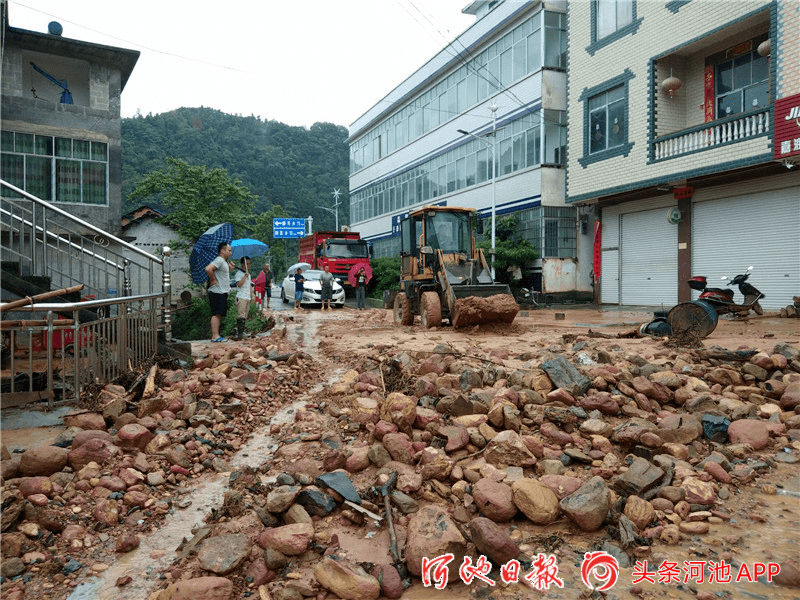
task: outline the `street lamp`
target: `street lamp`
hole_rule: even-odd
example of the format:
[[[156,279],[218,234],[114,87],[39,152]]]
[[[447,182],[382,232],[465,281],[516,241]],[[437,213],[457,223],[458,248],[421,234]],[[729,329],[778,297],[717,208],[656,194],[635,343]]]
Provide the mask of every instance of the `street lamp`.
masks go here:
[[[339,197],[341,194],[340,190],[335,188],[332,194],[337,202],[333,205],[333,209],[328,208],[323,206],[318,207],[329,212],[335,215],[335,230],[339,232],[338,217],[338,206],[342,204],[339,201]]]
[[[489,108],[492,113],[493,122],[492,137],[492,143],[490,144],[484,139],[472,133],[462,129],[457,130],[459,133],[470,136],[490,147],[492,152],[492,193],[491,216],[491,274],[493,281],[495,277],[494,261],[495,259],[496,211],[496,176],[497,172],[496,149],[496,112],[499,108],[493,103]]]

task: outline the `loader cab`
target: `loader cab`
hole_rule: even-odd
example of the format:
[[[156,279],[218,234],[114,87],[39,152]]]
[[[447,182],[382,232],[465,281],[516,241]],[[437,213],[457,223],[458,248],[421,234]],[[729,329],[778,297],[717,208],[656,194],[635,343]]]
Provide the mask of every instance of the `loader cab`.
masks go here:
[[[426,245],[440,249],[446,254],[459,253],[471,255],[471,239],[470,214],[466,212],[437,212],[426,213],[425,220]]]

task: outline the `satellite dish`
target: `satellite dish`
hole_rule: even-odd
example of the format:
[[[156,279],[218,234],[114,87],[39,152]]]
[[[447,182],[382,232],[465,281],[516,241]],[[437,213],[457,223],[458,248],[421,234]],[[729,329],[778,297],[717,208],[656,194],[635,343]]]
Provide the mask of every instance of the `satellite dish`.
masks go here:
[[[52,35],[61,36],[63,32],[63,28],[61,24],[55,21],[53,21],[48,24],[48,32]]]

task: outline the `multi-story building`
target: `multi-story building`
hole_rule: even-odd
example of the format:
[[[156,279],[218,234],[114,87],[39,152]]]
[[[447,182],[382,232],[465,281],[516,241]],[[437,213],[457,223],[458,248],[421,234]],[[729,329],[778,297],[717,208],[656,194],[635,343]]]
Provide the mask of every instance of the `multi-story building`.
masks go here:
[[[60,24],[51,23],[49,33],[42,33],[11,27],[8,21],[7,3],[3,0],[0,12],[3,41],[2,48],[2,94],[0,98],[0,123],[2,130],[2,179],[110,233],[120,234],[121,206],[121,140],[120,95],[139,57],[138,51],[95,44],[63,37]]]
[[[527,276],[537,289],[547,293],[591,291],[591,243],[583,243],[589,254],[579,257],[579,237],[592,241],[587,219],[581,220],[580,209],[566,204],[564,175],[566,76],[566,27],[564,2],[473,1],[462,11],[476,16],[474,23],[350,126],[350,220],[352,228],[372,242],[376,256],[400,255],[399,222],[413,207],[431,204],[476,208],[490,233],[493,207],[496,220],[511,213],[519,216],[519,232],[537,247],[540,258],[527,268]]]
[[[606,0],[568,3],[568,84],[567,203],[593,211],[595,276],[600,276],[596,296],[601,303],[669,306],[693,298],[686,282],[692,275],[707,275],[709,282],[755,267],[751,280],[765,295],[764,308],[787,306],[800,291],[800,167],[800,107],[800,6],[796,1]]]

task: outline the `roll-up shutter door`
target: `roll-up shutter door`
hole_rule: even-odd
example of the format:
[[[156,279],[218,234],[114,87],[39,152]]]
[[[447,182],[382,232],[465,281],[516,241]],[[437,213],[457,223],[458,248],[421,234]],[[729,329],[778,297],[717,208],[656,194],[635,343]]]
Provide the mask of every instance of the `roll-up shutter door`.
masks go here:
[[[711,287],[722,287],[721,276],[731,277],[744,272],[750,265],[755,267],[748,281],[767,296],[759,302],[766,309],[778,309],[792,303],[793,296],[800,295],[800,196],[797,187],[700,202],[693,205],[692,226],[692,275],[705,275]],[[743,300],[738,288],[734,288],[736,302]],[[693,299],[699,294],[693,291]]]

